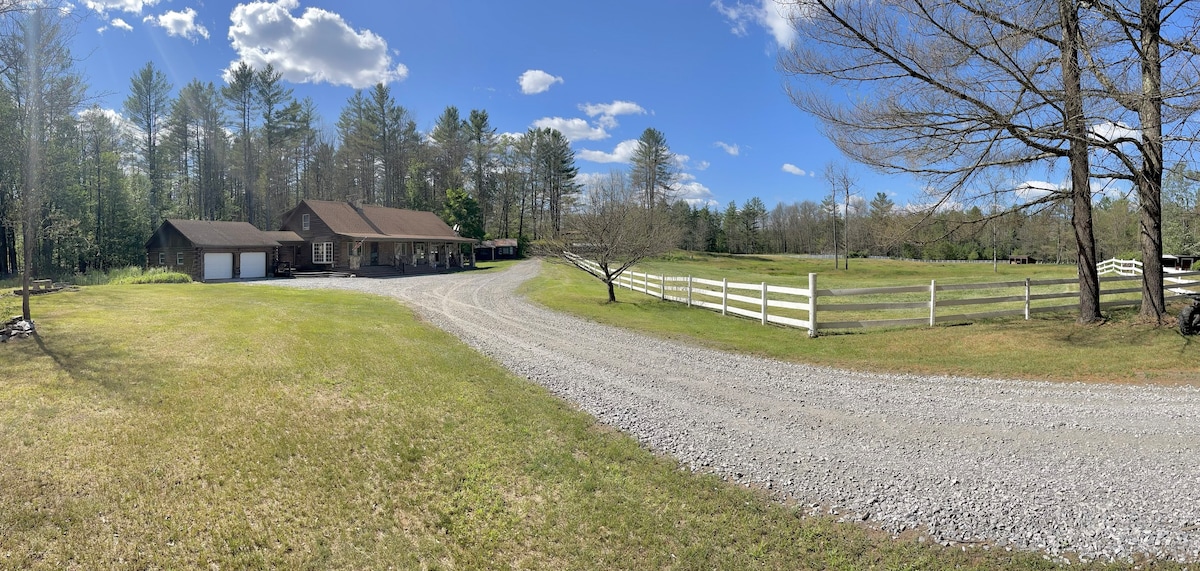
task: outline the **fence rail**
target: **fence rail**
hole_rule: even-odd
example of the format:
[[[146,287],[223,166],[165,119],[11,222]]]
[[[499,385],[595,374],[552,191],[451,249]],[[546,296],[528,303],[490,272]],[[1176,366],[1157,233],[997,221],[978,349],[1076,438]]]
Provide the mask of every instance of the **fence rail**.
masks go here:
[[[1115,273],[1121,276],[1141,276],[1143,272],[1143,265],[1141,261],[1135,260],[1122,260],[1114,258],[1098,263],[1097,268],[1099,274]]]
[[[662,299],[718,312],[757,320],[764,324],[775,324],[807,330],[814,338],[821,331],[846,329],[926,325],[967,322],[978,319],[1020,316],[1027,320],[1034,314],[1075,310],[1078,302],[1062,303],[1065,299],[1078,300],[1077,279],[1024,280],[973,284],[939,284],[934,279],[927,285],[829,289],[818,288],[818,274],[809,274],[807,288],[708,279],[689,276],[665,276],[627,270],[614,280],[614,285]],[[1140,274],[1124,275],[1132,265],[1113,264],[1115,276],[1101,278],[1101,308],[1141,305]],[[1166,281],[1170,286],[1163,291],[1168,299],[1200,292],[1200,272],[1174,273]],[[581,260],[576,264],[597,275],[602,275],[599,266],[592,262]],[[1120,287],[1127,283],[1137,283],[1136,287]]]

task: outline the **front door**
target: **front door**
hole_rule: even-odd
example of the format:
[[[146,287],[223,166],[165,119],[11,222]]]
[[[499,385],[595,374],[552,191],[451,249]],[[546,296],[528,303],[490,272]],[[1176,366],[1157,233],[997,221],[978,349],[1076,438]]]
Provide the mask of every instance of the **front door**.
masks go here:
[[[372,242],[371,245],[370,252],[369,265],[373,266],[378,265],[379,259],[379,242]]]

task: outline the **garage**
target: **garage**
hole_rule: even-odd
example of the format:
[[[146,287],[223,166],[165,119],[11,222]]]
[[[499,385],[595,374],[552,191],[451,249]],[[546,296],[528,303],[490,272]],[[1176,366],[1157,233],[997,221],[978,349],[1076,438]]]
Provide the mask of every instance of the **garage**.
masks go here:
[[[233,253],[205,253],[203,258],[204,262],[203,276],[203,280],[232,279],[233,275]]]
[[[241,266],[240,278],[262,278],[266,277],[266,252],[245,252],[240,254]]]
[[[161,267],[180,272],[185,272],[195,281],[229,280],[236,277],[258,279],[268,277],[268,265],[281,248],[281,244],[266,233],[246,222],[209,221],[169,219],[165,220],[146,243],[147,267]],[[287,238],[301,244],[302,240],[293,233],[287,233]]]

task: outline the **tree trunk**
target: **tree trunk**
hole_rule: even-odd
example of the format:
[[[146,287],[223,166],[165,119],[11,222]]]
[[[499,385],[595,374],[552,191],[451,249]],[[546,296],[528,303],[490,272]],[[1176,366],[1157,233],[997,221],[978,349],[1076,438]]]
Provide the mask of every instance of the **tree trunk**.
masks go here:
[[[1093,229],[1087,133],[1084,115],[1078,47],[1080,43],[1078,7],[1074,0],[1060,0],[1059,7],[1063,30],[1061,62],[1064,87],[1064,121],[1069,141],[1068,155],[1071,177],[1072,221],[1077,247],[1077,261],[1080,296],[1078,322],[1085,324],[1101,321],[1096,253]]]
[[[616,302],[615,293],[614,282],[615,278],[609,278],[606,282],[608,293],[608,300],[611,304]]]
[[[1160,8],[1157,0],[1141,0],[1141,59],[1142,91],[1138,112],[1142,128],[1142,151],[1143,163],[1137,181],[1140,218],[1140,244],[1143,266],[1141,317],[1154,320],[1160,325],[1165,312],[1165,302],[1163,288],[1162,247],[1162,202],[1161,193],[1163,170],[1163,153],[1161,109],[1162,103],[1162,77],[1160,47]]]

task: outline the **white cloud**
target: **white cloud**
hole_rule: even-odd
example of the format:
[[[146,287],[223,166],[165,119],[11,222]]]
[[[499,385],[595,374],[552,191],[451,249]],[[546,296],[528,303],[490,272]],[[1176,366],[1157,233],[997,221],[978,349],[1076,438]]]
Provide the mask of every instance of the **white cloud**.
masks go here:
[[[135,14],[141,14],[144,8],[155,6],[160,0],[87,0],[83,3],[87,8],[106,17],[110,11],[114,11],[125,12]]]
[[[114,28],[121,29],[127,31],[132,31],[133,27],[124,20],[120,18],[114,18],[109,24]]]
[[[709,161],[700,161],[694,166],[695,170],[702,171],[707,170],[711,164]]]
[[[629,163],[634,155],[639,141],[635,139],[632,139],[619,142],[612,153],[607,153],[602,151],[588,150],[580,150],[577,154],[577,158],[591,162],[604,163]]]
[[[630,114],[645,114],[646,110],[639,105],[633,102],[617,100],[607,104],[594,104],[590,103],[580,105],[579,108],[590,117],[594,117],[599,116],[598,123],[602,128],[609,129],[615,128],[618,124],[616,120],[616,116]]]
[[[736,144],[728,144],[721,141],[714,142],[714,146],[718,147],[725,151],[728,154],[732,156],[738,156],[740,152],[739,146]]]
[[[546,92],[556,83],[561,83],[565,81],[562,77],[554,76],[542,70],[531,70],[523,72],[518,79],[523,94],[536,94]]]
[[[546,117],[533,122],[533,128],[550,128],[558,130],[568,139],[572,141],[589,140],[600,140],[608,138],[609,134],[603,129],[590,126],[585,120],[578,118]]]
[[[231,63],[226,75],[242,60],[257,70],[271,65],[288,81],[302,83],[325,83],[361,88],[405,79],[409,73],[406,66],[392,61],[386,40],[368,30],[355,31],[339,14],[317,8],[307,7],[299,18],[290,13],[299,8],[298,0],[257,1],[236,6],[230,15],[231,23],[228,36],[240,59]]]
[[[782,167],[782,171],[795,175],[800,176],[812,176],[816,173],[809,172],[802,169],[790,163],[785,163]]]
[[[1015,190],[1017,197],[1022,201],[1030,201],[1045,197],[1055,192],[1063,191],[1064,187],[1060,184],[1056,184],[1044,181],[1030,180],[1018,184]]]
[[[575,182],[587,191],[596,187],[610,180],[612,176],[612,173],[580,173],[576,175]]]
[[[772,35],[777,45],[781,48],[788,48],[793,44],[796,38],[796,33],[791,24],[790,14],[797,9],[796,5],[783,6],[776,0],[757,0],[757,4],[737,2],[728,7],[722,0],[713,0],[712,6],[729,21],[732,33],[739,36],[747,36],[747,26],[752,24],[760,26]]]
[[[1101,142],[1108,142],[1122,139],[1127,140],[1136,141],[1141,139],[1141,130],[1133,129],[1122,123],[1104,122],[1099,124],[1092,126],[1090,130],[1092,135]]]
[[[101,108],[97,106],[90,107],[78,112],[77,116],[81,118],[86,118],[96,114],[102,115],[117,124],[122,125],[128,123],[122,114],[118,110],[107,108]]]
[[[703,184],[695,180],[687,180],[678,184],[676,190],[676,195],[678,199],[683,200],[695,207],[714,206],[718,204],[716,200],[715,196],[709,188]]]
[[[611,115],[613,116],[627,114],[645,114],[645,109],[633,102],[617,100],[607,104],[583,104],[579,106],[587,115],[593,117],[599,115]]]
[[[191,8],[187,8],[183,11],[168,11],[159,16],[146,16],[142,21],[165,29],[170,36],[181,37],[196,42],[199,37],[209,39],[209,32],[203,25],[196,22],[197,12]]]
[[[139,136],[138,127],[126,118],[117,110],[108,108],[101,108],[97,106],[93,106],[77,113],[78,118],[86,120],[95,115],[101,115],[110,120],[124,137],[135,138]]]

